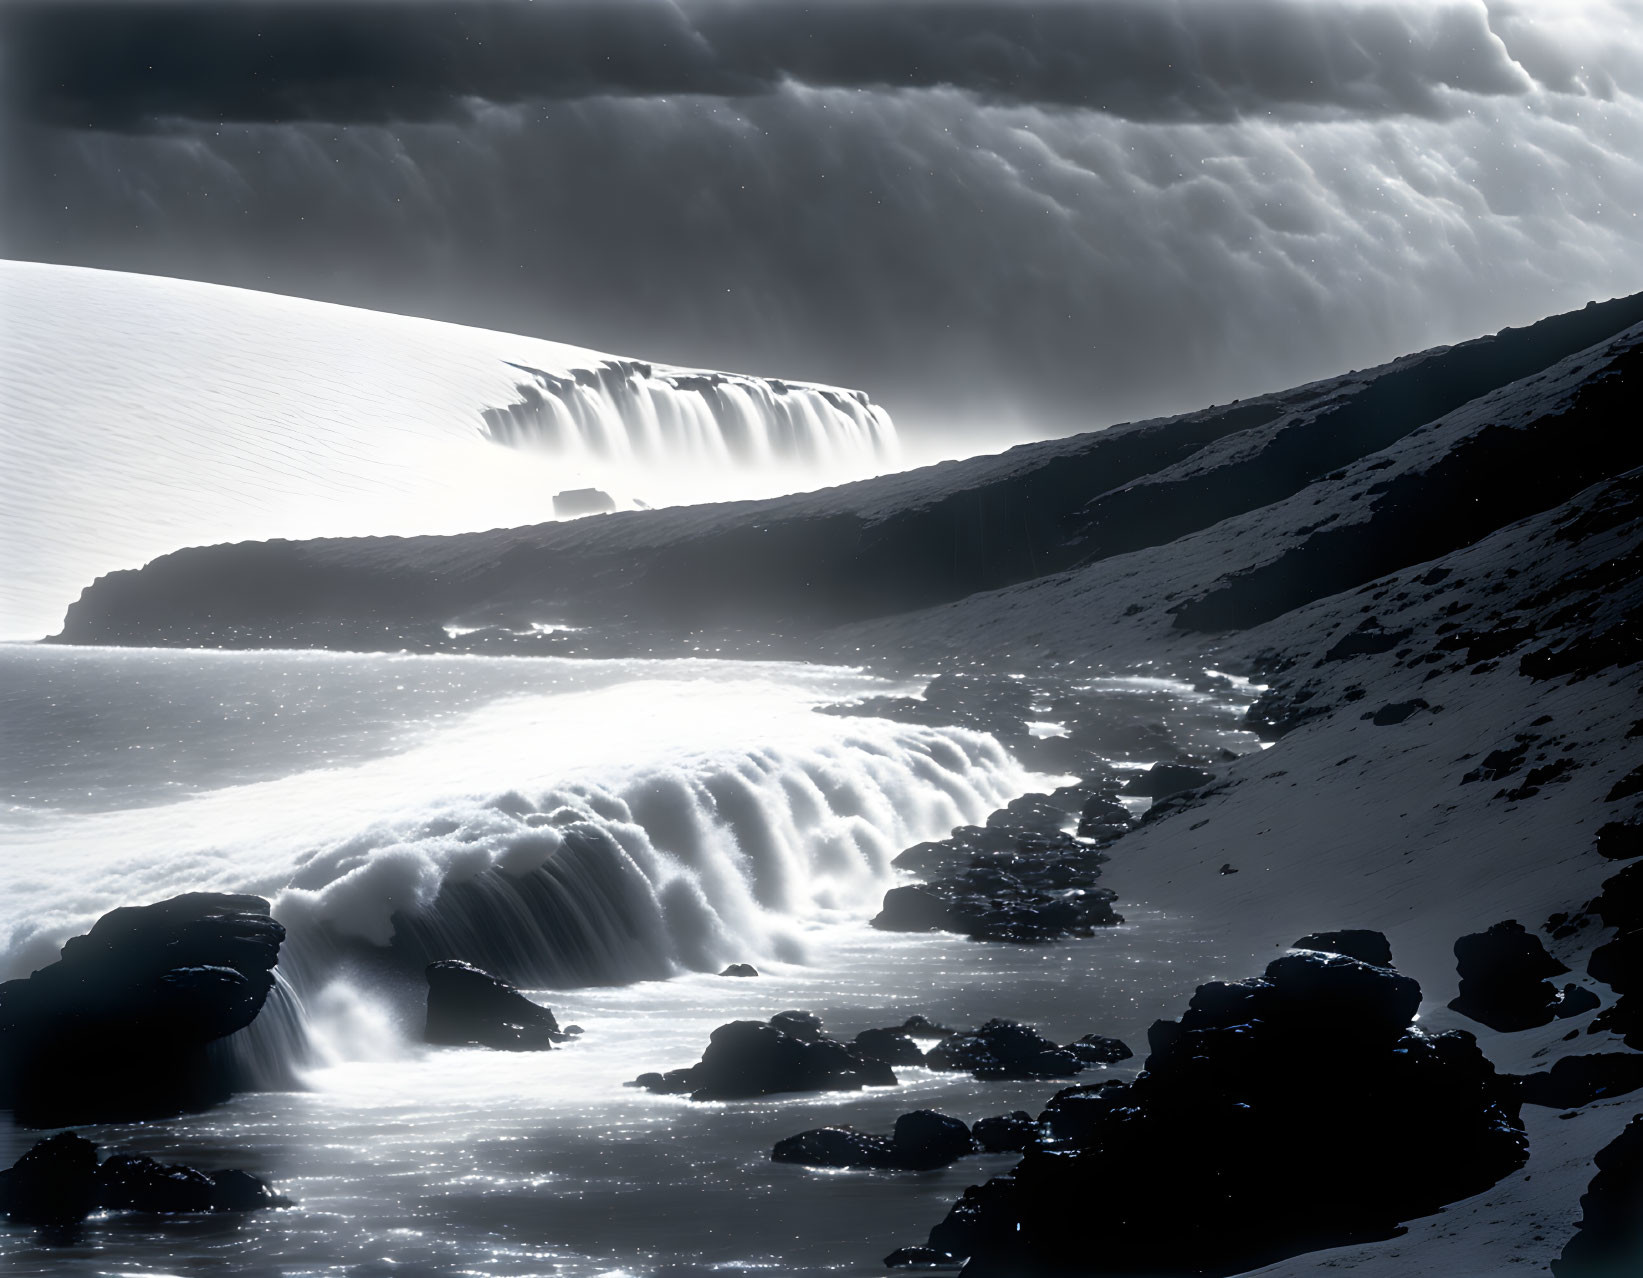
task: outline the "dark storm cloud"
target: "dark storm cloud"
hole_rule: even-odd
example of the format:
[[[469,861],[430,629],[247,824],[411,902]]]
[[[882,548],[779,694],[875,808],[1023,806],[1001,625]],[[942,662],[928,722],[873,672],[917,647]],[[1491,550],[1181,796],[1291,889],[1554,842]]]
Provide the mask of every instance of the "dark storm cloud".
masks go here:
[[[176,3],[3,5],[10,108],[0,138],[0,255],[202,279],[517,331],[653,359],[858,385],[882,400],[912,433],[1041,434],[1250,394],[1643,287],[1643,48],[1636,0],[1341,0],[1111,0],[1078,6],[981,3],[686,4],[609,0],[597,5]]]
[[[1231,120],[1247,114],[1441,115],[1450,109],[1449,94],[1521,94],[1530,82],[1491,33],[1483,7],[1458,0],[1111,0],[1033,4],[1002,0],[577,0],[363,3],[359,0],[86,0],[15,0],[1,12],[11,109],[18,118],[62,125],[141,131],[172,117],[241,121],[419,122],[464,116],[474,99],[503,104],[600,96],[760,95],[791,79],[814,87],[889,89],[955,87],[997,102],[1089,108],[1139,121]]]

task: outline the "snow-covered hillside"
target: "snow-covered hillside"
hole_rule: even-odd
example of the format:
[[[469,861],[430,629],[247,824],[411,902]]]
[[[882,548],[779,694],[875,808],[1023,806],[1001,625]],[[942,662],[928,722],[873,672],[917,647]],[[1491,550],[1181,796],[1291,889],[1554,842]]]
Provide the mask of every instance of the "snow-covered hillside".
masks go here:
[[[0,262],[0,513],[0,637],[36,637],[56,628],[68,603],[96,576],[189,545],[256,539],[471,531],[552,519],[554,492],[587,485],[652,505],[776,494],[877,473],[893,464],[897,440],[888,416],[858,391],[653,365],[532,338],[211,285],[63,266]]]

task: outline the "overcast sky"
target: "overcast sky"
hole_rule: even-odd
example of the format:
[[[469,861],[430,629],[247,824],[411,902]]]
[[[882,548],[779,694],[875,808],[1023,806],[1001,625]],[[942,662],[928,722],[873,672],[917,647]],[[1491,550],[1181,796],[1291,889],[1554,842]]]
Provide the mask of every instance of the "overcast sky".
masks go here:
[[[661,360],[840,382],[869,389],[912,434],[1045,434],[1244,396],[1643,287],[1643,0],[1101,0],[1056,4],[984,0],[538,0],[534,3],[257,0],[12,3],[0,8],[0,255],[187,276],[514,330]]]

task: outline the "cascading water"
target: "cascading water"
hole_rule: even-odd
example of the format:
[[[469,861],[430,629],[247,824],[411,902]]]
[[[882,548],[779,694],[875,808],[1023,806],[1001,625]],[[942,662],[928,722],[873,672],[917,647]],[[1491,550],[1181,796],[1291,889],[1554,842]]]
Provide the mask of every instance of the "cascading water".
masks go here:
[[[661,505],[765,496],[838,483],[895,468],[899,445],[888,415],[859,392],[780,380],[664,367],[537,339],[212,285],[37,263],[0,262],[0,403],[0,563],[0,637],[36,638],[56,630],[67,606],[96,576],[193,544],[285,538],[453,533],[552,520],[556,491],[598,487],[622,505]]]
[[[639,468],[661,462],[701,465],[787,466],[797,463],[869,471],[894,455],[897,439],[887,414],[860,392],[778,380],[670,369],[634,360],[611,360],[565,377],[536,368],[514,365],[533,379],[518,386],[518,402],[483,412],[489,438],[506,445]]]
[[[868,914],[893,877],[889,862],[903,847],[981,818],[1025,787],[1029,778],[993,739],[973,732],[813,714],[816,704],[884,685],[846,671],[712,662],[583,661],[0,647],[0,705],[7,722],[0,762],[13,787],[0,824],[9,852],[0,873],[1,976],[26,973],[106,909],[198,889],[247,890],[267,897],[289,932],[280,967],[289,982],[232,1050],[272,1081],[303,1055],[302,1003],[351,966],[414,978],[431,958],[465,958],[532,987],[622,984],[742,961],[801,961],[814,923]],[[126,715],[102,707],[125,686]],[[81,714],[97,714],[99,731],[83,737]]]

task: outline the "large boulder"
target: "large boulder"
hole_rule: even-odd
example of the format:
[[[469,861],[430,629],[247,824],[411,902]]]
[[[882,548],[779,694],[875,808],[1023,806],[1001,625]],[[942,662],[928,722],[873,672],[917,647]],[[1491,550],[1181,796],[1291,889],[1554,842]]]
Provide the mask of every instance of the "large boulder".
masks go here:
[[[11,1106],[18,1122],[35,1127],[145,1119],[204,1109],[228,1098],[235,1082],[228,1066],[208,1050],[210,1044],[248,1026],[259,1013],[270,993],[284,928],[270,917],[268,902],[253,896],[193,892],[148,906],[119,908],[102,917],[87,934],[67,941],[58,961],[25,978],[0,985],[0,1106]]]
[[[1124,793],[1132,796],[1159,798],[1191,789],[1196,789],[1214,780],[1214,774],[1203,769],[1184,764],[1160,762],[1132,778],[1123,788]]]
[[[456,960],[443,960],[427,966],[428,995],[425,1041],[438,1045],[477,1045],[512,1051],[550,1050],[554,1042],[565,1039],[551,1010],[529,1000],[512,985],[468,963]]]
[[[1512,1032],[1547,1024],[1556,1014],[1559,990],[1545,978],[1566,973],[1568,969],[1545,951],[1541,940],[1512,919],[1493,925],[1484,932],[1462,936],[1453,946],[1460,978],[1458,996],[1449,1003],[1450,1008],[1496,1031]]]
[[[890,1064],[820,1034],[821,1021],[810,1013],[784,1012],[770,1022],[736,1021],[715,1028],[701,1059],[696,1065],[663,1073],[641,1074],[632,1085],[663,1094],[688,1094],[695,1101],[746,1099],[777,1093],[859,1089],[865,1086],[894,1086],[897,1080]]]
[[[1527,1154],[1512,1080],[1500,1078],[1467,1033],[1430,1034],[1412,1026],[1420,991],[1408,978],[1339,953],[1299,952],[1276,959],[1258,979],[1201,986],[1181,1020],[1154,1025],[1144,1071],[1132,1081],[1065,1089],[1040,1116],[1037,1135],[1014,1170],[968,1191],[929,1236],[929,1251],[968,1258],[967,1278],[1048,1274],[1230,1274],[1316,1248],[1393,1234],[1401,1222],[1480,1191],[1521,1165]]]

